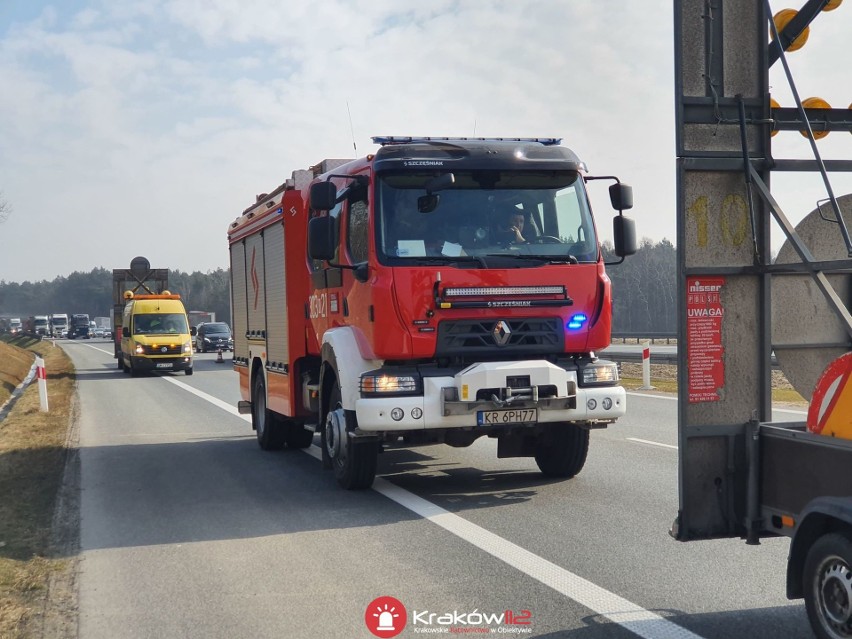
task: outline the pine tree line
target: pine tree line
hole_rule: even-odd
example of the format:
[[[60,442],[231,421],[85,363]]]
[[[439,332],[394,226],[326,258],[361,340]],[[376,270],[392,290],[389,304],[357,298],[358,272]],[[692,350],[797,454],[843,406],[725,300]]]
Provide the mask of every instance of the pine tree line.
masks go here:
[[[675,332],[677,328],[676,305],[676,251],[674,245],[666,239],[656,243],[644,238],[637,253],[618,265],[608,267],[607,272],[612,282],[613,298],[613,331],[626,333],[659,332]],[[102,268],[96,268],[87,273],[78,272],[49,281],[14,283],[0,282],[0,317],[18,317],[56,313],[87,313],[90,317],[109,316],[112,305],[112,271]],[[169,290],[182,296],[187,310],[215,312],[217,320],[231,323],[229,280],[229,270],[220,268],[214,271],[186,273],[179,271],[169,271]],[[612,246],[606,243],[603,248],[607,261],[614,261]]]
[[[75,272],[68,276],[60,276],[51,281],[12,283],[0,281],[0,317],[27,317],[31,315],[47,315],[55,313],[85,313],[92,317],[110,317],[113,303],[112,296],[112,271],[99,267],[89,272]],[[215,313],[217,320],[231,323],[229,283],[229,271],[221,268],[214,271],[188,273],[177,271],[169,271],[169,292],[180,294],[188,311],[203,311]]]

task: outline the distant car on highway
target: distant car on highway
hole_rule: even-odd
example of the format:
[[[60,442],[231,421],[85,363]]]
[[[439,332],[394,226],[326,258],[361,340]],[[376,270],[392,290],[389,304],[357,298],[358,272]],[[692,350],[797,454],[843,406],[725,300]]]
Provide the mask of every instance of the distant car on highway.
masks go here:
[[[195,341],[195,347],[197,352],[205,353],[211,350],[215,351],[219,349],[233,351],[233,341],[229,326],[224,322],[207,322],[198,325]]]
[[[93,330],[93,336],[96,338],[104,338],[105,336],[105,331],[104,327],[98,327],[96,326]]]

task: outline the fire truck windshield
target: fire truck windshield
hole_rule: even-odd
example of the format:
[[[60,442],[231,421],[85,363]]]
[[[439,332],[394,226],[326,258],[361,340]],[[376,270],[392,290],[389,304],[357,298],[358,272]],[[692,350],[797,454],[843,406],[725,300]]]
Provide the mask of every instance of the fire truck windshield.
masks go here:
[[[545,261],[597,262],[599,249],[595,230],[582,178],[574,171],[537,171],[455,170],[450,179],[435,180],[442,174],[431,171],[390,173],[380,176],[375,209],[380,261],[385,263],[402,265],[425,259],[440,259],[470,257],[529,257],[532,266],[539,257]],[[439,183],[442,187],[433,193],[427,190]]]

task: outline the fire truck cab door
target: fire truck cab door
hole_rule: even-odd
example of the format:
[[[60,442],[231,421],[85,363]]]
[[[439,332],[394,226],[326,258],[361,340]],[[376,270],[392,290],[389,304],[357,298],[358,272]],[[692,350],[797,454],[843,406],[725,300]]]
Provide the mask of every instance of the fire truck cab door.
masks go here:
[[[336,231],[335,235],[338,239],[335,259],[330,261],[318,260],[310,260],[311,274],[311,293],[308,300],[308,315],[316,335],[318,343],[322,344],[322,336],[326,330],[335,325],[333,316],[339,314],[339,306],[342,295],[343,279],[342,268],[330,266],[337,263],[341,253],[340,248],[339,236],[342,202],[336,205],[334,209],[328,211],[328,215],[335,220]]]

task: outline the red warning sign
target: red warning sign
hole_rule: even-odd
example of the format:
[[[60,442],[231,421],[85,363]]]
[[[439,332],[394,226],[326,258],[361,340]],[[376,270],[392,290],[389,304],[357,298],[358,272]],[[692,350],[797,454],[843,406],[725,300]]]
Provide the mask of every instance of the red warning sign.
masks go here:
[[[722,323],[724,312],[721,302],[721,291],[726,279],[722,277],[687,277],[687,351],[688,373],[688,399],[690,403],[717,401],[721,399],[720,392],[724,385],[724,350],[722,344]]]

